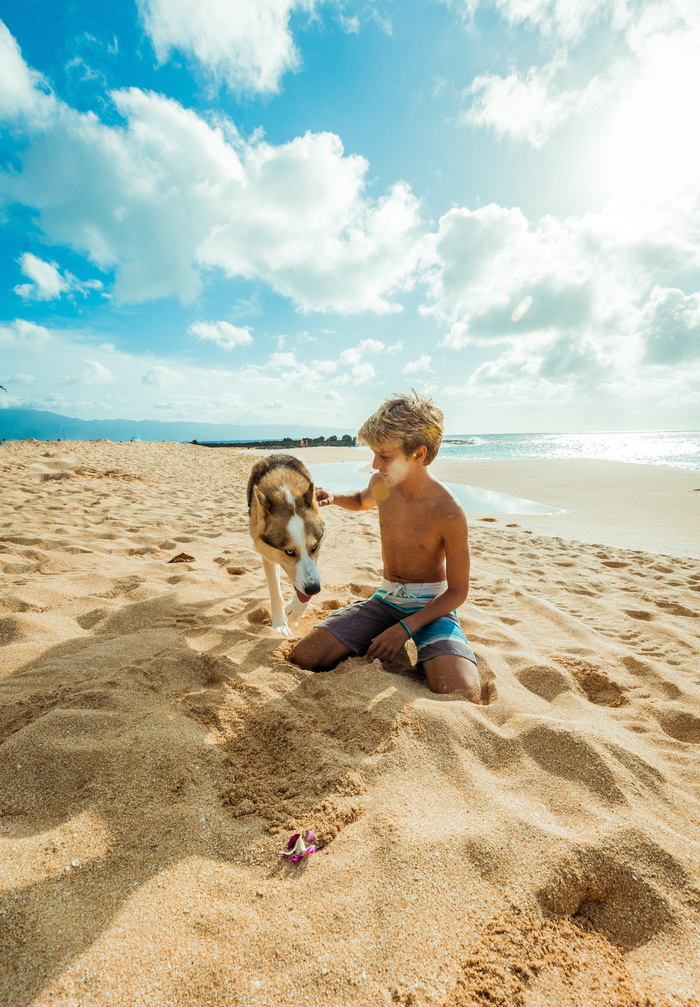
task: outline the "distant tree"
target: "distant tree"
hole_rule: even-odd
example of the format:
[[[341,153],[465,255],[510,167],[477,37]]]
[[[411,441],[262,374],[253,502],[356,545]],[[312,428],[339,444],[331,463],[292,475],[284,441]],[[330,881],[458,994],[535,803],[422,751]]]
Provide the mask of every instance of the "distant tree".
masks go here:
[[[330,435],[328,439],[329,442],[337,442],[338,439],[336,435]]]
[[[342,436],[341,441],[344,443],[348,443],[352,442],[353,438],[348,434],[346,434]]]

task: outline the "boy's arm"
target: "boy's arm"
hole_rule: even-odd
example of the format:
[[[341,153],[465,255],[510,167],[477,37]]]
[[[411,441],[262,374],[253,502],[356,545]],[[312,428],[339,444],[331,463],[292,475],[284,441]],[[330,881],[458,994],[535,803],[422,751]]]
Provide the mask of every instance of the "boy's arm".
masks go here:
[[[320,507],[327,506],[333,504],[352,511],[359,511],[371,509],[377,504],[373,489],[377,482],[381,477],[375,474],[365,489],[351,494],[335,494],[319,487],[316,491],[316,500]]]
[[[458,608],[467,598],[469,586],[470,562],[467,521],[463,511],[455,508],[447,513],[444,520],[444,533],[443,538],[445,550],[447,589],[430,601],[423,609],[408,616],[403,620],[412,633]],[[405,629],[399,623],[375,637],[367,651],[367,657],[389,661],[393,659],[407,640]]]

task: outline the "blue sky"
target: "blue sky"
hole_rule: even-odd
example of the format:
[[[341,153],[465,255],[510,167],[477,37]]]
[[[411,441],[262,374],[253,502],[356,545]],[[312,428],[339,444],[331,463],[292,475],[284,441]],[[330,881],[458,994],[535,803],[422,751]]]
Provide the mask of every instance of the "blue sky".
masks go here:
[[[698,427],[700,411],[700,65],[700,11],[695,0],[373,0],[125,0],[111,5],[39,0],[6,0],[0,7],[0,271],[0,406],[46,409],[76,417],[285,423],[356,428],[385,396],[412,386],[427,392],[444,408],[450,433]]]

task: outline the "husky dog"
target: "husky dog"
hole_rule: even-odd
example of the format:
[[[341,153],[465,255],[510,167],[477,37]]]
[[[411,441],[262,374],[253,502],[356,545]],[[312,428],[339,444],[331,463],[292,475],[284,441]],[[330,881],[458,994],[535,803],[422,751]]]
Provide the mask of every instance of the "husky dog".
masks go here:
[[[274,454],[259,461],[253,466],[248,484],[247,495],[250,519],[249,527],[254,546],[261,556],[270,594],[272,625],[281,635],[292,636],[286,616],[295,621],[305,614],[311,597],[320,591],[320,580],[316,562],[325,528],[315,498],[315,489],[309,472],[300,460],[290,455]],[[284,569],[296,591],[295,596],[284,606],[279,577],[280,566]]]

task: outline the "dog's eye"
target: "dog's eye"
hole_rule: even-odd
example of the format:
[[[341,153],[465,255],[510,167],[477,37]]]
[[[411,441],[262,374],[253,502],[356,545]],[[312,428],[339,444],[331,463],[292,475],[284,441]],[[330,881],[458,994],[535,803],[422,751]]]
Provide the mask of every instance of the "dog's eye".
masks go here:
[[[293,557],[296,555],[296,551],[293,549],[287,549],[289,550],[284,550],[286,555]]]
[[[310,552],[313,553],[317,550],[318,546],[318,542],[317,544],[315,544],[310,548]]]

